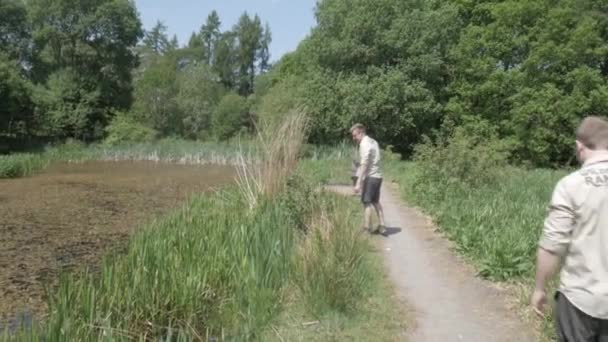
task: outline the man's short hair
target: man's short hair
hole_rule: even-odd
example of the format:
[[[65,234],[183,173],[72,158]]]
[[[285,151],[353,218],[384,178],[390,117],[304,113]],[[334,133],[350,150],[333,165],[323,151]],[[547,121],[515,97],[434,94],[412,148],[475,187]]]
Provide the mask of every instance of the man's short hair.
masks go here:
[[[576,132],[576,139],[588,148],[592,150],[608,150],[608,121],[602,117],[594,116],[589,116],[582,121]]]
[[[363,124],[357,123],[350,128],[350,132],[351,134],[356,130],[362,131],[364,133],[366,132],[366,128]]]

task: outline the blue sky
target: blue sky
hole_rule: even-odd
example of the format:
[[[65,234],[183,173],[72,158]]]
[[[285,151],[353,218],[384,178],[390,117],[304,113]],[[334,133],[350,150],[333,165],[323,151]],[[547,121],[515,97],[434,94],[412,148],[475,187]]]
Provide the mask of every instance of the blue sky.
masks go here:
[[[271,60],[276,61],[285,53],[295,50],[299,42],[308,35],[315,22],[313,10],[317,0],[135,0],[145,30],[151,27],[160,19],[168,28],[168,32],[171,38],[176,33],[181,45],[186,44],[193,31],[198,31],[210,12],[215,9],[218,13],[222,22],[222,30],[230,29],[236,22],[241,14],[245,11],[252,15],[256,13],[260,16],[263,22],[269,22],[272,31]]]

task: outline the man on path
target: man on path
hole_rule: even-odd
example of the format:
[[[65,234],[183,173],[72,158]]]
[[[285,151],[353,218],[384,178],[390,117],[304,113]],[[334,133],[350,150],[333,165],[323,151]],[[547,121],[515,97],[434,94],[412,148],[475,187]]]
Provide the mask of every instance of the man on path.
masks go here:
[[[542,316],[546,300],[546,283],[562,263],[559,291],[556,295],[556,319],[559,341],[578,342],[608,342],[608,121],[598,117],[589,117],[583,120],[576,133],[576,146],[577,158],[582,164],[582,168],[559,181],[554,191],[538,249],[536,277],[536,286],[531,302],[533,309]]]
[[[366,229],[371,233],[377,233],[384,234],[386,233],[383,209],[380,203],[380,191],[382,183],[382,177],[380,169],[380,150],[377,142],[366,134],[366,128],[361,124],[355,124],[350,131],[353,139],[359,146],[359,166],[357,174],[357,178],[354,189],[355,193],[361,193],[361,199],[364,206],[364,229]],[[372,229],[372,213],[374,209],[378,217],[379,225],[376,229]]]

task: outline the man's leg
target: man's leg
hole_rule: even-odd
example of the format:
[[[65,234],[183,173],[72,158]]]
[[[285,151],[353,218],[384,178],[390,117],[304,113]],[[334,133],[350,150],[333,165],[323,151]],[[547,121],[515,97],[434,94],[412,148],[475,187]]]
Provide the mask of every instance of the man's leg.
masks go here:
[[[381,192],[382,179],[374,179],[373,199],[373,203],[378,219],[379,225],[378,230],[380,234],[385,234],[386,230],[385,226],[385,222],[383,208],[380,202]]]
[[[369,203],[364,203],[364,209],[365,207],[364,214],[364,223],[365,229],[366,229],[370,232],[374,231],[373,230],[372,225],[372,221],[373,205]]]
[[[382,227],[386,227],[385,222],[383,208],[380,202],[378,202],[374,204],[374,206],[377,216],[378,216],[379,224]]]
[[[608,342],[608,320],[601,320],[600,325],[601,325],[600,330],[600,335],[598,341],[601,342]]]
[[[597,342],[599,333],[599,321],[587,315],[570,303],[566,296],[560,293],[557,294],[556,313],[556,319],[558,338],[559,342]]]

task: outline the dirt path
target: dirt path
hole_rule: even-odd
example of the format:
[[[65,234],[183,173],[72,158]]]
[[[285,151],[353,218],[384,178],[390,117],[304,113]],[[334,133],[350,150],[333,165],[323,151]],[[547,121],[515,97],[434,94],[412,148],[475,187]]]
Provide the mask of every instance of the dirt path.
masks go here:
[[[408,340],[415,342],[454,341],[481,342],[538,341],[530,328],[520,321],[515,313],[509,311],[504,295],[491,283],[477,278],[472,271],[461,263],[446,241],[433,231],[431,224],[423,215],[402,203],[392,185],[383,186],[382,202],[385,212],[386,221],[390,235],[382,243],[390,277],[396,286],[398,296],[409,305],[415,322],[414,326],[408,328]],[[331,189],[344,193],[353,193],[350,187],[336,187]]]

